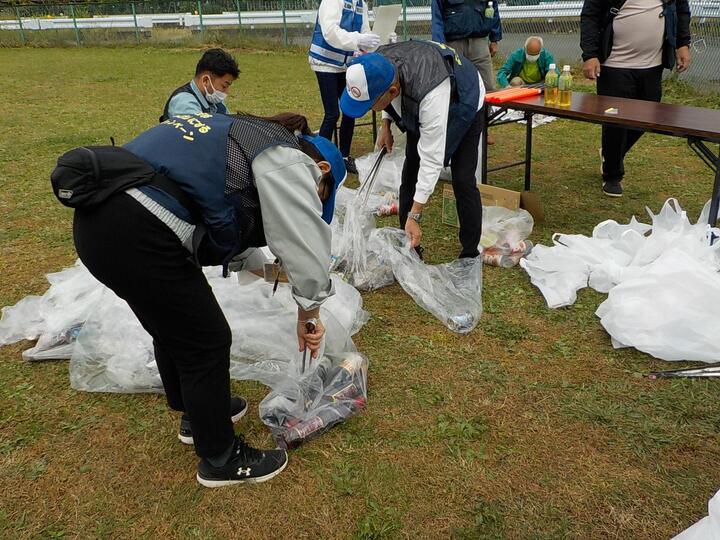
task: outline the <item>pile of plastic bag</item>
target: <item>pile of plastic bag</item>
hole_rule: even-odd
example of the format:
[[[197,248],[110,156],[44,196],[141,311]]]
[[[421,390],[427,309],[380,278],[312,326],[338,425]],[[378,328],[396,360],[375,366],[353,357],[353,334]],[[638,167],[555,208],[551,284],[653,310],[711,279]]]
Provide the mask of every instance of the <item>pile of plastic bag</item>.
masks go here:
[[[708,503],[708,509],[709,515],[705,517],[672,539],[673,540],[720,540],[720,491],[712,497]]]
[[[334,421],[301,432],[316,435],[364,407],[367,397],[367,360],[356,351],[351,338],[367,321],[368,315],[362,308],[362,298],[356,289],[335,277],[336,294],[323,304],[321,316],[327,331],[321,357],[301,373],[302,354],[297,351],[296,321],[297,308],[289,286],[281,284],[273,296],[273,285],[247,272],[237,274],[242,279],[222,278],[220,268],[209,268],[204,271],[233,332],[230,375],[235,379],[260,381],[274,390],[260,405],[261,416],[272,427],[278,443],[286,442],[285,432],[297,426],[269,419],[285,417],[296,423],[308,421],[332,409]],[[114,392],[163,392],[154,358],[152,342],[126,303],[92,277],[84,266],[79,263],[73,267],[48,276],[52,287],[41,297],[28,297],[12,307],[4,308],[0,328],[0,345],[27,339],[38,339],[37,345],[23,355],[30,360],[70,358],[70,380],[73,388],[85,391]],[[346,389],[346,372],[331,368],[344,362],[353,365],[353,390]],[[305,438],[295,435],[294,444]],[[273,403],[285,407],[275,411]]]
[[[587,286],[609,295],[596,312],[616,348],[630,346],[664,360],[695,360],[709,362],[720,362],[720,344],[715,334],[720,312],[720,241],[710,245],[710,235],[720,233],[708,225],[709,202],[696,223],[690,221],[675,199],[669,199],[657,215],[648,210],[653,224],[639,223],[634,217],[624,226],[610,219],[596,226],[591,236],[557,234],[553,237],[554,247],[536,245],[531,254],[520,263],[553,309],[575,303],[577,290]]]
[[[522,124],[526,124],[528,122],[524,120],[525,114],[523,111],[515,110],[508,110],[501,117],[502,120],[513,121],[517,121]],[[534,114],[532,118],[532,127],[533,129],[556,120],[556,117],[552,116],[538,114]],[[493,107],[493,112],[497,111],[498,107]]]

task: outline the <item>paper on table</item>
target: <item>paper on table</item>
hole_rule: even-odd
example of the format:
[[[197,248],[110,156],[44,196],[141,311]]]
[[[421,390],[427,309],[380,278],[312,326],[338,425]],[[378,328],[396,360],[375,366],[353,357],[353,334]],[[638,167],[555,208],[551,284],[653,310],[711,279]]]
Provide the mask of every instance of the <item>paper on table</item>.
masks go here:
[[[402,10],[402,4],[390,4],[378,6],[373,9],[374,21],[372,32],[379,36],[381,44],[388,44],[390,34],[394,32],[400,15]]]

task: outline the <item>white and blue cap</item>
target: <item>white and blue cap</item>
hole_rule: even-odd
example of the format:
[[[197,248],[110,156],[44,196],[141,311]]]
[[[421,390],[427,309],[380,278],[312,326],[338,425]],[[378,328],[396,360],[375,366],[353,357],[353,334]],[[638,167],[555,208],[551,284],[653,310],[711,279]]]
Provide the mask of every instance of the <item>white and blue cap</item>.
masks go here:
[[[330,165],[330,171],[334,181],[331,194],[323,204],[322,218],[326,223],[330,224],[334,213],[335,199],[337,190],[344,181],[347,175],[345,164],[341,153],[337,147],[329,140],[319,135],[301,135],[300,138],[312,144],[323,157]]]
[[[340,106],[344,115],[353,118],[359,118],[365,115],[373,105],[390,87],[395,77],[395,69],[392,63],[379,53],[367,53],[353,60],[346,72],[346,87],[340,99]]]

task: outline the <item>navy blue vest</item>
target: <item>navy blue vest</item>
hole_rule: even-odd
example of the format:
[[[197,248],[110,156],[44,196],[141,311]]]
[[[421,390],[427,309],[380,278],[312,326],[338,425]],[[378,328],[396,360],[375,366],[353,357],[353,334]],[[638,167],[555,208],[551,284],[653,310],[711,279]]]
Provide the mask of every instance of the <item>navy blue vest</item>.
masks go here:
[[[202,102],[197,96],[193,90],[191,83],[187,83],[173,91],[166,102],[163,113],[159,119],[159,122],[163,122],[169,118],[169,106],[172,98],[181,93],[188,93],[197,99],[199,105],[203,113],[214,113],[210,107],[205,107]],[[222,103],[216,104],[216,113],[221,114],[227,114],[227,107]]]
[[[414,135],[419,135],[419,105],[426,95],[446,79],[450,77],[451,93],[446,140],[445,162],[446,166],[462,139],[475,120],[480,96],[478,72],[474,65],[448,45],[429,41],[414,40],[384,46],[379,48],[378,52],[387,58],[397,68],[402,90],[402,120],[405,128]]]

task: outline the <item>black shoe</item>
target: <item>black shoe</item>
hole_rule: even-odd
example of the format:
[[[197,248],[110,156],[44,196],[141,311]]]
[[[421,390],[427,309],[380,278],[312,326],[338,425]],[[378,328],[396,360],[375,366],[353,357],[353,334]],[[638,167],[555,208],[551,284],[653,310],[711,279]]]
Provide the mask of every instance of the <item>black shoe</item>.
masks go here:
[[[246,414],[248,407],[246,400],[241,397],[231,397],[231,419],[234,424],[238,421]],[[181,442],[188,445],[193,445],[194,443],[190,421],[187,414],[183,414],[180,421],[180,426],[178,434],[178,437]]]
[[[358,170],[357,170],[354,158],[350,156],[348,156],[343,158],[347,173],[354,174],[358,174]]]
[[[199,460],[196,479],[202,486],[213,488],[242,483],[260,483],[268,480],[279,474],[287,466],[288,458],[286,451],[281,449],[269,450],[258,450],[247,445],[242,436],[237,436],[231,456],[223,467],[214,467],[205,459]]]
[[[623,192],[620,181],[607,181],[603,183],[603,191],[606,196],[618,198],[623,196]]]

